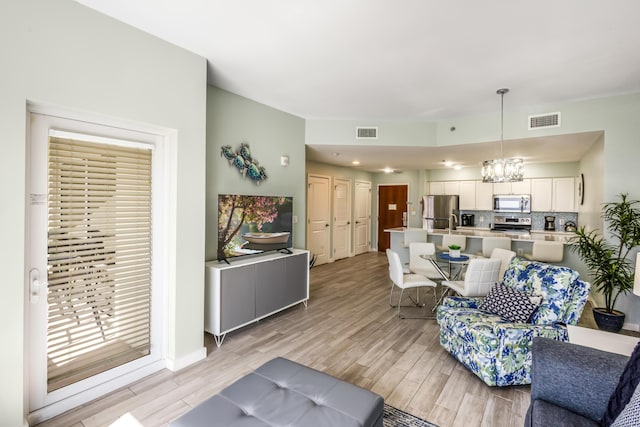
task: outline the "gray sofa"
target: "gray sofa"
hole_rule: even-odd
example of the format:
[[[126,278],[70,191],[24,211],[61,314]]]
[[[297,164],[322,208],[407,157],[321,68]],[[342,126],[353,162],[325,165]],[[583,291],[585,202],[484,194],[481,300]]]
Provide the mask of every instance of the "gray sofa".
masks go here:
[[[525,421],[525,427],[600,426],[600,421],[607,407],[608,402],[618,383],[629,357],[569,343],[543,338],[533,338],[532,365],[531,402]]]

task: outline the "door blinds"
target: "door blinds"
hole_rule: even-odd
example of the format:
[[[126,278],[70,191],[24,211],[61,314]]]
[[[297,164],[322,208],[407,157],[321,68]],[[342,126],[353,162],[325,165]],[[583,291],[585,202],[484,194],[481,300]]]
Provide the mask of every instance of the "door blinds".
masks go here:
[[[48,155],[48,326],[47,334],[48,364],[47,388],[49,392],[149,354],[150,348],[151,286],[151,189],[152,149],[82,141],[50,136]]]

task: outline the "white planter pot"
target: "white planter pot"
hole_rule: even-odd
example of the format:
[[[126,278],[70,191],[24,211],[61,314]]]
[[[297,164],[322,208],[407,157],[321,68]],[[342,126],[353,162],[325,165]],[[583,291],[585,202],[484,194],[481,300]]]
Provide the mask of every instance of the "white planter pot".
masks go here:
[[[449,251],[449,256],[453,258],[458,258],[461,256],[461,252],[460,249],[452,250],[451,248]]]

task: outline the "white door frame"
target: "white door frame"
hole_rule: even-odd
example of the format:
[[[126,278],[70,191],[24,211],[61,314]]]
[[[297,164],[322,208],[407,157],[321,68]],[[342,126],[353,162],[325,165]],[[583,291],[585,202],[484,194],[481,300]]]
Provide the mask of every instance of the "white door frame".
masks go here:
[[[43,120],[42,127],[28,126],[27,135],[27,213],[25,282],[25,385],[29,424],[38,423],[131,383],[165,367],[167,326],[167,295],[169,224],[169,202],[172,196],[170,183],[173,177],[168,158],[174,147],[176,135],[174,131],[129,123],[100,116],[29,104],[27,111],[27,123]],[[48,134],[51,127],[61,130],[115,138],[130,139],[135,135],[153,146],[152,183],[153,234],[152,295],[151,346],[150,355],[54,391],[48,394],[46,390],[47,367],[46,346],[46,285],[41,288],[39,299],[32,303],[30,299],[29,271],[36,267],[41,273],[40,282],[46,282],[46,240],[47,148]],[[44,238],[44,257],[42,246]]]

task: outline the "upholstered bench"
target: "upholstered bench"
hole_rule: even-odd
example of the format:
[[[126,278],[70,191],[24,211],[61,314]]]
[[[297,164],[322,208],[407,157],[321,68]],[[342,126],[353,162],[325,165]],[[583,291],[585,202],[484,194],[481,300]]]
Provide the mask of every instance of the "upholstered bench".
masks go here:
[[[383,427],[383,398],[374,393],[321,372],[280,357],[266,363],[251,373],[243,377],[188,412],[170,424],[171,427],[228,427],[232,426],[255,427],[278,426],[300,426]]]

